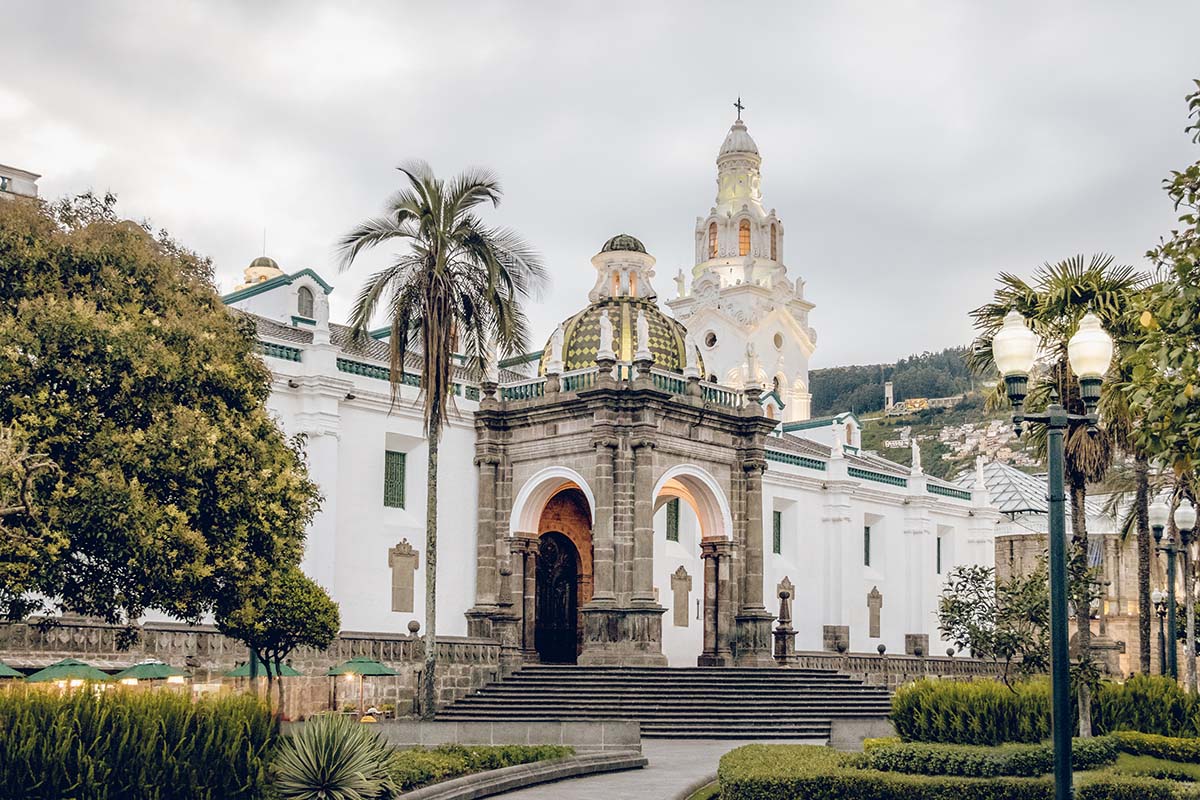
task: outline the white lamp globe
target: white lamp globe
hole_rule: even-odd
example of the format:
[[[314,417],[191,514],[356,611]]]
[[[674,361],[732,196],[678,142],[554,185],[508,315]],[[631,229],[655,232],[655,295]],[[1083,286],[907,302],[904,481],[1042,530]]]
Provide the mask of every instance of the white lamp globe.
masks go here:
[[[1171,515],[1170,507],[1163,499],[1159,498],[1149,506],[1149,521],[1151,526],[1155,528],[1164,528],[1167,524]]]
[[[1174,514],[1174,520],[1178,529],[1184,531],[1188,531],[1193,530],[1196,522],[1197,514],[1196,509],[1188,499],[1183,499]]]
[[[1100,379],[1107,372],[1112,359],[1114,345],[1111,337],[1102,327],[1099,318],[1089,311],[1080,321],[1078,329],[1068,342],[1068,359],[1072,370],[1080,379]]]
[[[1036,355],[1038,340],[1037,336],[1026,324],[1024,317],[1014,309],[1007,314],[1000,329],[993,338],[992,345],[993,360],[1002,376],[1028,375],[1033,366]]]
[[[1165,593],[1160,589],[1155,589],[1151,594],[1152,603],[1156,605],[1164,602],[1165,597]]]

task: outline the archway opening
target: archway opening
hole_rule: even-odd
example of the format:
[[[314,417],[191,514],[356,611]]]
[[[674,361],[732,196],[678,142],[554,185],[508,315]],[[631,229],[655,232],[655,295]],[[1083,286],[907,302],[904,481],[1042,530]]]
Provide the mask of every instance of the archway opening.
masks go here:
[[[546,502],[540,514],[537,531],[539,536],[536,589],[535,644],[541,660],[550,663],[575,663],[582,641],[582,623],[580,609],[591,599],[593,590],[593,554],[591,509],[585,494],[578,486],[571,484],[563,487]]]

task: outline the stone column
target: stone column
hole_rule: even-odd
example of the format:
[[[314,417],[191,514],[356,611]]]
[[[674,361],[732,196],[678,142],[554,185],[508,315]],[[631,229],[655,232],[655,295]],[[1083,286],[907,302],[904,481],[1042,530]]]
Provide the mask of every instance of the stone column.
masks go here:
[[[520,629],[521,633],[520,640],[523,660],[527,663],[535,663],[539,660],[535,642],[536,620],[536,560],[538,548],[537,533],[521,532],[515,534],[511,541],[511,548],[514,558],[513,578],[515,584],[519,573],[520,581],[518,585],[523,586]]]
[[[633,533],[634,555],[634,577],[631,600],[634,604],[655,603],[653,580],[653,499],[651,495],[653,491],[653,456],[654,440],[646,438],[636,438],[631,442],[634,462],[634,529]]]
[[[596,507],[593,511],[594,519],[592,531],[593,543],[593,594],[589,605],[616,603],[616,597],[614,573],[615,551],[613,522],[614,508],[613,465],[614,452],[619,443],[615,437],[606,436],[595,439],[593,443],[595,450],[594,491]]]
[[[492,635],[490,617],[497,610],[499,589],[496,547],[495,512],[498,457],[490,455],[476,456],[475,463],[478,469],[477,519],[476,594],[475,607],[467,612],[469,636],[487,637]]]
[[[733,627],[733,607],[731,587],[733,577],[731,568],[733,543],[725,538],[712,538],[701,541],[701,553],[704,560],[704,609],[703,632],[704,650],[697,662],[699,666],[730,666],[733,662],[730,633]]]
[[[743,460],[744,482],[744,538],[742,542],[742,592],[737,622],[738,629],[736,659],[739,666],[769,665],[773,663],[771,624],[774,617],[763,605],[763,524],[762,476],[767,462],[762,458],[751,457]]]

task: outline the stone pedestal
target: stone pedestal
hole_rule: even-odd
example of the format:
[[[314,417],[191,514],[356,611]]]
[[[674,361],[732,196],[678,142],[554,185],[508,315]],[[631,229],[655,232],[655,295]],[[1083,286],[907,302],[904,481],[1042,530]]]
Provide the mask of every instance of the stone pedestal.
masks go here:
[[[626,666],[667,666],[667,659],[662,651],[662,617],[667,609],[654,603],[628,607],[590,603],[581,608],[583,623],[583,643],[577,664],[584,665]]]
[[[774,666],[771,623],[775,620],[774,615],[764,609],[749,609],[735,617],[736,631],[736,641],[734,651],[734,662],[737,667]]]
[[[905,650],[907,655],[924,656],[929,656],[929,638],[928,634],[905,634]]]
[[[845,625],[825,625],[823,628],[823,650],[830,652],[839,652],[839,643],[843,645],[840,651],[848,651],[849,647],[849,626]]]
[[[464,613],[467,619],[467,636],[477,638],[495,638],[493,619],[500,611],[496,606],[475,606]]]

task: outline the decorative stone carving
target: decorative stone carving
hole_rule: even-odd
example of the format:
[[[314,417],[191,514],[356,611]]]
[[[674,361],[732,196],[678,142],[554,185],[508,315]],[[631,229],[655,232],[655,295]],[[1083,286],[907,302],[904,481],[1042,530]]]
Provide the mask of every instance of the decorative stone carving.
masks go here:
[[[911,475],[917,475],[923,474],[921,454],[921,449],[917,439],[914,437],[910,440],[911,448]]]
[[[599,316],[599,341],[597,357],[597,361],[607,360],[614,361],[616,357],[613,348],[613,327],[607,309]]]
[[[414,608],[414,595],[415,573],[419,565],[419,554],[406,539],[388,550],[388,564],[392,571],[392,612],[412,612]]]
[[[692,586],[693,579],[686,571],[682,564],[671,576],[671,587],[673,595],[673,626],[678,627],[689,627],[689,616],[688,612],[689,596]]]
[[[880,613],[883,603],[882,595],[876,586],[872,588],[871,592],[867,594],[867,605],[869,613],[869,638],[879,638],[881,634]]]
[[[777,593],[780,603],[779,608],[778,625],[773,633],[774,641],[774,656],[777,662],[785,666],[794,659],[796,633],[791,624],[792,620],[792,599],[794,595],[794,586],[787,576],[778,584]]]
[[[650,350],[650,339],[649,324],[645,314],[644,309],[639,309],[636,323],[637,345],[637,351],[635,355],[635,361],[649,361],[654,358]]]
[[[564,326],[560,323],[553,332],[551,339],[550,356],[546,366],[546,370],[547,374],[560,374],[563,369],[563,351],[565,332]]]
[[[843,625],[825,625],[823,628],[823,649],[832,652],[843,652],[848,649],[849,643],[849,626]],[[843,650],[839,651],[838,644],[842,645]]]
[[[929,638],[928,634],[905,634],[905,648],[906,654],[921,657],[927,656],[929,649]]]

